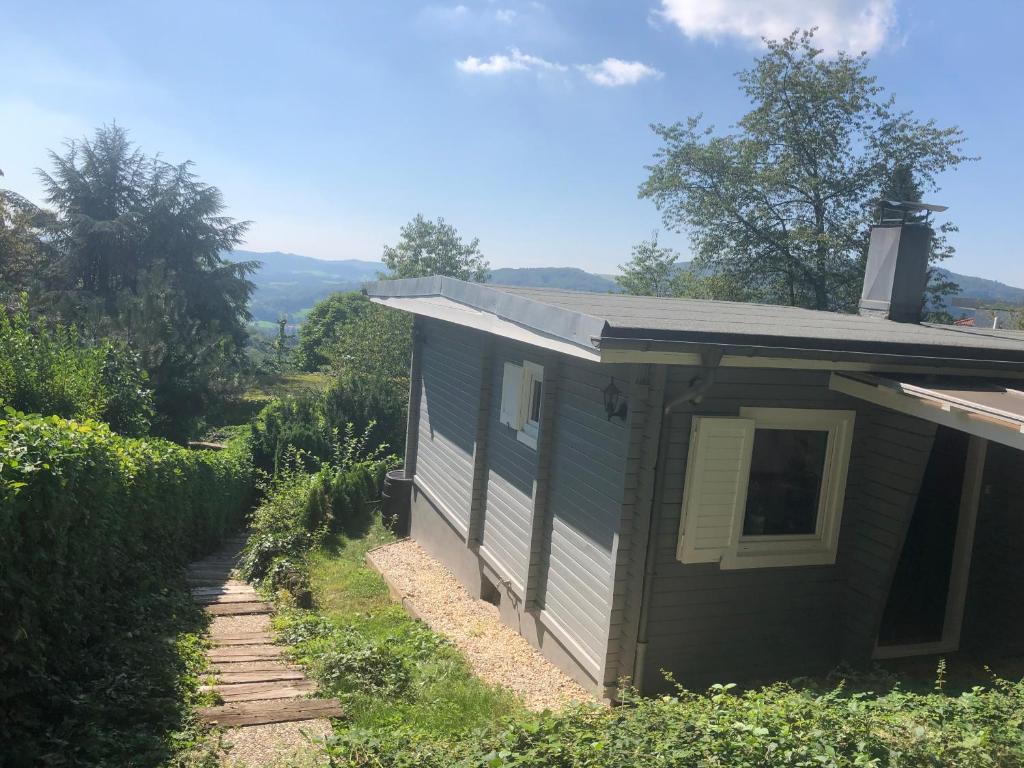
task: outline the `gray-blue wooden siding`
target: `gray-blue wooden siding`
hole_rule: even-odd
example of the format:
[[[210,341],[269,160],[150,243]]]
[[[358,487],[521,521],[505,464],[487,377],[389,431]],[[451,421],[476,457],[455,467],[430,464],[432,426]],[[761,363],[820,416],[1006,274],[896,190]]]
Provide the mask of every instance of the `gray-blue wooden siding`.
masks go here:
[[[481,364],[484,333],[436,321],[418,322],[419,329],[421,387],[418,420],[415,474],[435,502],[443,508],[464,535],[468,526],[473,493],[473,456],[476,437],[476,414],[481,388]]]
[[[674,413],[667,422],[667,470],[655,508],[660,515],[645,670],[640,671],[647,691],[668,688],[659,670],[672,670],[680,681],[694,685],[794,675],[825,670],[845,658],[863,662],[869,656],[907,524],[912,513],[934,433],[934,425],[856,401],[828,389],[828,372],[724,368],[700,405]],[[836,565],[723,570],[716,564],[681,564],[675,556],[692,415],[737,415],[741,406],[853,409],[858,413]],[[665,399],[670,400],[685,389],[696,371],[672,366],[668,371]]]
[[[551,630],[569,649],[586,657],[578,659],[596,676],[602,671],[607,648],[619,530],[627,476],[628,424],[606,418],[603,393],[614,375],[617,388],[628,393],[631,367],[598,365],[501,338],[482,339],[483,334],[436,320],[420,320],[422,390],[421,388],[415,474],[465,534],[474,495],[473,466],[484,344],[491,343],[489,369],[491,396],[487,417],[484,481],[479,536],[479,555],[502,576],[522,599],[526,593],[528,576],[537,579],[536,602]],[[521,364],[525,359],[545,366],[545,387],[554,391],[551,429],[539,438],[550,441],[547,492],[537,510],[538,451],[519,441],[514,430],[500,423],[503,365],[505,361]],[[544,518],[535,520],[535,510]]]

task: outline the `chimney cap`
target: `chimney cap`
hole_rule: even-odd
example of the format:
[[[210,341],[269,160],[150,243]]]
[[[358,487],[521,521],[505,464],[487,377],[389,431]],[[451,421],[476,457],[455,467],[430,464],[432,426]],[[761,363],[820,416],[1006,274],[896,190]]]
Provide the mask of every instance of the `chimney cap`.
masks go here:
[[[880,202],[887,208],[908,212],[920,211],[937,212],[943,212],[948,210],[948,206],[912,201],[901,201],[888,199],[884,199]]]

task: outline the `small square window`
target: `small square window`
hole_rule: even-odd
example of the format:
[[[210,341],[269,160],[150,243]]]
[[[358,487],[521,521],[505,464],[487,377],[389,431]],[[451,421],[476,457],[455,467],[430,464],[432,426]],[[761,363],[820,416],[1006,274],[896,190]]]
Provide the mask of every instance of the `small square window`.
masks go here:
[[[718,562],[722,568],[739,568],[833,564],[836,558],[855,414],[851,411],[817,409],[741,408],[738,417],[693,417],[676,554],[683,563]]]
[[[743,537],[793,535],[815,535],[817,526],[821,489],[825,466],[829,431],[757,428],[755,432],[745,512],[742,531]]]

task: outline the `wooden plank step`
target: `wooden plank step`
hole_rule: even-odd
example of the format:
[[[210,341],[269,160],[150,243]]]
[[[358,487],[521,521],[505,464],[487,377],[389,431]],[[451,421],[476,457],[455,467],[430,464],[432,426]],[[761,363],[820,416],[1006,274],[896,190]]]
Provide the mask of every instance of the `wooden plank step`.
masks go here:
[[[310,680],[298,680],[219,685],[213,687],[224,703],[265,700],[302,698],[311,694],[316,689],[316,685]]]
[[[234,615],[267,614],[272,614],[272,608],[268,603],[262,602],[246,602],[242,603],[214,604],[205,606],[205,610],[209,614],[217,616]]]
[[[266,659],[255,662],[222,662],[214,664],[210,664],[207,669],[210,674],[216,674],[242,672],[257,671],[272,671],[289,670],[294,669],[283,659]]]
[[[272,643],[274,639],[272,633],[266,632],[248,632],[244,633],[216,635],[210,637],[214,647],[233,646],[260,645]]]
[[[247,593],[234,593],[207,595],[193,595],[193,601],[202,604],[223,604],[234,603],[259,602],[263,599],[254,592]]]
[[[233,703],[199,709],[198,713],[205,722],[227,726],[247,726],[280,722],[298,721],[329,717],[339,717],[344,713],[337,699],[284,699],[267,701]]]
[[[284,681],[299,681],[305,679],[302,671],[280,668],[264,671],[244,671],[224,673],[217,675],[217,684],[237,684]]]
[[[192,581],[197,580],[214,580],[218,582],[226,582],[232,579],[232,575],[233,571],[227,570],[208,570],[191,572],[186,574],[186,580]]]
[[[281,648],[273,645],[254,645],[239,647],[216,647],[207,652],[208,660],[215,663],[223,662],[258,661],[268,659],[275,659],[281,656]]]
[[[229,595],[248,595],[253,596],[258,594],[252,588],[226,587],[222,585],[206,585],[190,587],[193,598],[208,598],[216,596]]]

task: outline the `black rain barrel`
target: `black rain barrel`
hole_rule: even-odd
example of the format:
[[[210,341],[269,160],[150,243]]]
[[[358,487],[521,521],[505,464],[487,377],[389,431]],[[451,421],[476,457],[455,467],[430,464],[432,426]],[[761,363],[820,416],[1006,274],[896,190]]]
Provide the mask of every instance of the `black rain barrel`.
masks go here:
[[[383,485],[381,510],[384,521],[397,537],[408,537],[410,532],[411,512],[411,499],[412,479],[406,477],[404,469],[398,469],[387,472]]]

